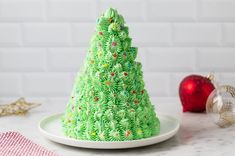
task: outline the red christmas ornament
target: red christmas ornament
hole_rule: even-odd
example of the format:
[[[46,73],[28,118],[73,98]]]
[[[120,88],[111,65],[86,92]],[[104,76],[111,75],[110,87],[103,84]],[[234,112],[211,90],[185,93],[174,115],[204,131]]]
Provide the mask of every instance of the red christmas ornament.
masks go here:
[[[208,97],[215,87],[214,86],[209,78],[198,75],[190,75],[186,77],[185,77],[180,84],[179,89],[179,94],[180,98],[183,108],[183,112],[189,111],[192,112],[201,112],[205,111],[206,107],[206,102]]]

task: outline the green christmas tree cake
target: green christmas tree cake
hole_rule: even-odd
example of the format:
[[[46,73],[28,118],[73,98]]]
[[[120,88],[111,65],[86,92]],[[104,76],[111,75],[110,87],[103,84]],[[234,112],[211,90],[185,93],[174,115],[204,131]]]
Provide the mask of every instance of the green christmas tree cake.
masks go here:
[[[84,65],[76,79],[66,110],[62,118],[62,124],[65,135],[74,138],[83,140],[106,141],[119,141],[140,139],[150,137],[159,134],[160,130],[160,123],[154,110],[154,106],[151,104],[148,93],[144,88],[145,87],[143,77],[142,66],[140,62],[135,61],[137,53],[137,47],[131,47],[131,39],[128,35],[128,27],[125,25],[124,18],[118,14],[117,10],[110,8],[97,20],[96,30],[95,34],[92,38],[86,59]]]

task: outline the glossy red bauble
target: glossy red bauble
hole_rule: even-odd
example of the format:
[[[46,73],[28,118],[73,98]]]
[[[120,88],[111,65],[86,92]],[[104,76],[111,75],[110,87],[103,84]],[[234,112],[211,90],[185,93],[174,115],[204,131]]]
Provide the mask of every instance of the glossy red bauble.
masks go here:
[[[205,111],[206,107],[206,103],[207,99],[210,94],[214,89],[214,85],[212,83],[209,78],[198,75],[190,75],[186,77],[185,77],[180,84],[179,89],[179,94],[180,98],[183,108],[183,112],[189,111],[192,112],[201,112]]]

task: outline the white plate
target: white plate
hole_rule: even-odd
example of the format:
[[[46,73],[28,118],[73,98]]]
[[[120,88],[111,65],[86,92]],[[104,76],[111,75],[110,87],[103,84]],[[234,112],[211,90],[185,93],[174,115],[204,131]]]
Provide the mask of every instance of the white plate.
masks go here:
[[[118,149],[131,148],[145,146],[155,144],[166,140],[170,138],[176,134],[179,129],[180,125],[178,120],[177,119],[173,117],[168,115],[158,114],[158,116],[160,120],[160,133],[159,135],[148,138],[138,140],[126,141],[90,141],[73,139],[65,136],[63,133],[60,120],[62,113],[58,114],[56,114],[48,117],[42,120],[39,124],[39,129],[42,134],[47,138],[55,142],[60,143],[66,145],[85,148],[100,149]]]

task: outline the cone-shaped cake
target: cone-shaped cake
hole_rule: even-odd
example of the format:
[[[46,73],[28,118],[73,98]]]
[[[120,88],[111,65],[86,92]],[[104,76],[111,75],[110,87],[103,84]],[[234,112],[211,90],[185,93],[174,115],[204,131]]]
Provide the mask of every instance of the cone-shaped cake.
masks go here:
[[[96,31],[91,41],[90,45],[84,65],[76,79],[66,110],[62,118],[62,124],[65,135],[76,139],[100,141],[119,141],[140,139],[150,137],[159,134],[160,130],[160,123],[157,117],[153,106],[150,101],[149,96],[145,88],[143,77],[142,66],[140,62],[135,61],[137,53],[137,48],[131,46],[131,39],[128,33],[128,27],[124,25],[124,18],[114,9],[110,8],[97,20]]]

